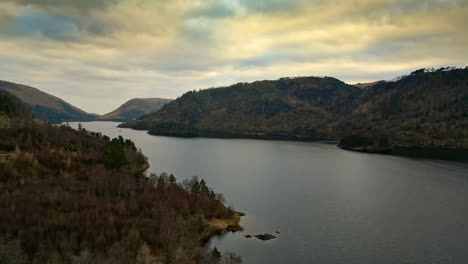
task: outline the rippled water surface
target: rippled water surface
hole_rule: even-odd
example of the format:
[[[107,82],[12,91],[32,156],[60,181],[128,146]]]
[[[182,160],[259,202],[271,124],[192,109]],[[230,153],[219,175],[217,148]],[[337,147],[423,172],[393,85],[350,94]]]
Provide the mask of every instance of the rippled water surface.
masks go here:
[[[101,132],[112,137],[120,135],[132,139],[148,158],[151,165],[150,172],[158,173],[163,172],[173,173],[180,180],[196,175],[204,179],[218,192],[222,192],[230,204],[247,215],[242,221],[245,231],[213,239],[208,246],[224,251],[231,251],[241,255],[245,263],[459,263],[468,263],[468,164],[360,153],[341,150],[332,144],[299,142],[228,139],[179,138],[151,136],[142,131],[117,128],[114,122],[90,122],[81,124],[88,130]],[[246,239],[245,234],[274,233],[281,232],[276,240],[262,241],[255,238]],[[69,123],[76,128],[79,123]]]

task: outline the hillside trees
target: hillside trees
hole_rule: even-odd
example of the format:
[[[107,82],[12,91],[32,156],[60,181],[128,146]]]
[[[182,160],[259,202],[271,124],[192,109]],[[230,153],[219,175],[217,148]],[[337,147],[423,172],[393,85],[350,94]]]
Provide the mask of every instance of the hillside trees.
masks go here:
[[[5,110],[1,114],[14,116],[8,119],[10,126],[0,128],[0,224],[0,263],[44,263],[139,263],[155,260],[165,263],[198,263],[207,253],[200,247],[203,233],[209,219],[222,215],[228,215],[233,212],[223,204],[206,184],[197,181],[203,193],[210,191],[210,197],[192,193],[176,182],[175,176],[164,174],[146,178],[138,171],[147,161],[132,142],[119,137],[112,140],[100,133],[89,132],[83,129],[76,131],[67,126],[52,126],[34,119],[28,114],[20,117],[19,113],[28,109]],[[2,105],[14,105],[15,101],[7,102],[1,101]]]
[[[251,83],[239,83],[226,87],[209,89],[187,93],[158,111],[147,115],[142,119],[126,123],[120,126],[148,130],[150,134],[172,136],[233,137],[280,139],[313,140],[319,138],[339,140],[351,136],[358,136],[369,139],[382,147],[389,144],[393,147],[418,147],[463,148],[468,149],[468,136],[465,128],[468,124],[468,69],[447,67],[438,69],[420,69],[390,81],[381,81],[359,87],[350,85],[330,77],[310,77],[284,78],[274,81],[259,81]]]

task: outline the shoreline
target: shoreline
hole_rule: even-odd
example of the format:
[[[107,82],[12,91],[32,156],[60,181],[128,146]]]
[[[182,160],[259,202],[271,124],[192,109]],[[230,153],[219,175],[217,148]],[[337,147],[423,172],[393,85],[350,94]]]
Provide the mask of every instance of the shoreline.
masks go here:
[[[311,142],[320,141],[334,143],[339,144],[339,139],[332,138],[318,137],[312,137],[296,135],[286,134],[262,133],[254,133],[232,132],[217,132],[207,131],[201,132],[197,134],[187,135],[176,133],[159,133],[148,130],[147,132],[149,135],[160,136],[176,137],[183,138],[207,138],[230,139],[246,139],[267,140],[290,141],[296,141]],[[147,130],[145,129],[134,129],[137,130]]]
[[[245,214],[238,212],[233,212],[232,216],[228,218],[216,218],[210,219],[207,221],[207,225],[201,236],[202,240],[201,241],[203,245],[207,244],[211,238],[222,235],[222,234],[229,231],[225,230],[230,226],[234,226],[240,228],[239,230],[243,229],[242,228],[239,224],[241,219],[241,217],[245,216]]]
[[[134,174],[139,174],[145,172],[148,168],[149,170],[150,166],[149,162],[145,162],[141,167],[137,168],[136,167],[133,171]]]
[[[119,126],[119,127],[142,131],[147,131],[148,135],[187,138],[206,138],[229,139],[244,139],[267,140],[288,141],[311,142],[321,142],[333,144],[343,150],[353,151],[372,154],[380,154],[398,156],[420,158],[435,159],[468,163],[468,148],[445,147],[439,146],[401,146],[397,145],[384,149],[376,149],[372,146],[349,147],[341,145],[339,139],[333,138],[309,137],[286,134],[250,133],[230,132],[200,131],[196,134],[164,133],[156,132],[146,129],[138,128],[134,128],[127,126]]]
[[[322,141],[335,143],[339,143],[340,139],[334,138],[305,136],[289,134],[275,133],[235,132],[214,131],[206,130],[199,130],[195,132],[163,132],[159,130],[157,131],[150,129],[142,127],[135,127],[129,126],[124,123],[120,123],[117,127],[122,128],[127,128],[138,131],[147,131],[148,135],[163,136],[185,138],[209,138],[232,139],[249,139],[272,140],[297,141],[304,141],[309,142],[318,141]]]
[[[450,161],[468,163],[468,149],[466,148],[447,147],[431,146],[392,146],[391,148],[380,150],[376,149],[371,146],[351,147],[344,146],[342,145],[338,145],[339,148],[343,150],[372,154],[377,154],[397,156],[406,157],[421,158]]]

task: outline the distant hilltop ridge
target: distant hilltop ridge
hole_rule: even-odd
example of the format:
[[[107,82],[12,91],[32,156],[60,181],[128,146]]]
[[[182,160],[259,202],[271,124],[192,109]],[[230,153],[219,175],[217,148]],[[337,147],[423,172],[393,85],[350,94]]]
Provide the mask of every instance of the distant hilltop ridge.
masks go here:
[[[103,121],[115,121],[122,122],[132,120],[140,117],[148,113],[159,110],[162,106],[172,101],[172,99],[152,98],[137,98],[129,100],[117,109],[107,114],[101,116],[93,113],[88,113],[80,109],[57,97],[44,92],[36,88],[20,84],[4,81],[0,81],[0,90],[4,90],[17,97],[27,106],[31,109],[35,116],[40,119],[52,123],[60,123],[68,121],[92,121],[96,120]]]
[[[214,137],[230,137],[309,140],[320,138],[340,140],[346,138],[340,145],[345,148],[375,152],[390,152],[402,147],[433,147],[457,149],[468,149],[468,78],[468,67],[463,69],[449,67],[437,69],[421,69],[389,81],[380,81],[358,87],[331,77],[305,77],[287,78],[271,81],[258,81],[251,83],[240,83],[227,87],[209,89],[189,92],[165,106],[160,110],[120,126],[145,130],[154,135]]]
[[[172,101],[172,99],[152,98],[135,98],[128,101],[115,110],[107,114],[97,117],[96,120],[107,121],[118,121],[120,122],[132,120],[140,117],[151,112],[154,112],[158,110],[163,106],[168,103]]]
[[[66,121],[90,121],[94,119],[96,115],[89,114],[82,110],[55,96],[49,94],[39,90],[39,89],[24,85],[4,81],[0,81],[0,89],[4,90],[17,97],[25,104],[30,107],[36,117],[45,121],[53,123],[58,123]]]

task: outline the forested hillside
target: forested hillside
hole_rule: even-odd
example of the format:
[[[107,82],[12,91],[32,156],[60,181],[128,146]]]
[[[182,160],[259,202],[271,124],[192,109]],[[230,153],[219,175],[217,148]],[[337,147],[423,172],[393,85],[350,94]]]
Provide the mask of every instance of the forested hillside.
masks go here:
[[[0,89],[0,117],[2,121],[0,128],[0,263],[194,263],[225,263],[221,255],[208,253],[200,246],[210,230],[209,220],[230,217],[235,213],[223,205],[224,200],[222,195],[214,193],[203,180],[196,178],[178,185],[175,177],[167,174],[144,176],[140,172],[147,167],[146,159],[137,149],[132,141],[121,138],[111,139],[98,133],[89,132],[82,129],[76,131],[66,126],[53,126],[33,118],[32,113],[17,99]],[[233,255],[225,255],[227,260],[239,260]]]
[[[153,134],[184,136],[247,137],[287,137],[310,138],[338,138],[340,135],[335,128],[338,118],[350,111],[352,104],[361,93],[361,89],[344,83],[334,78],[303,77],[299,78],[285,78],[275,81],[260,81],[252,83],[241,83],[225,88],[218,88],[189,92],[176,100],[166,105],[159,111],[148,115],[136,121],[126,123],[122,127],[130,127],[138,129],[148,129]]]
[[[149,134],[182,136],[229,137],[240,137],[299,140],[321,138],[342,140],[341,147],[346,148],[374,152],[401,152],[402,148],[418,147],[445,148],[452,149],[468,149],[468,69],[442,68],[437,70],[431,69],[422,69],[390,81],[381,81],[368,84],[361,84],[360,88],[346,84],[334,78],[324,77],[283,78],[276,81],[262,81],[251,83],[241,83],[228,87],[189,92],[161,109],[142,118],[122,125],[124,127],[149,130]],[[463,150],[463,154],[456,153],[457,158],[467,153]]]
[[[443,69],[429,71],[419,70],[392,82],[381,82],[364,90],[362,94],[356,102],[351,114],[342,121],[339,129],[346,135],[355,137],[347,137],[343,143],[343,147],[367,149],[369,151],[380,151],[391,150],[398,147],[420,146],[425,147],[468,148],[468,69]]]
[[[17,97],[25,104],[30,107],[36,117],[47,122],[58,123],[66,121],[88,121],[93,120],[96,116],[88,113],[70,104],[59,98],[41,91],[35,88],[19,84],[2,81],[0,81],[0,90],[4,90]]]

